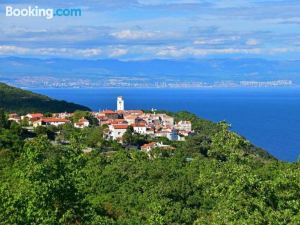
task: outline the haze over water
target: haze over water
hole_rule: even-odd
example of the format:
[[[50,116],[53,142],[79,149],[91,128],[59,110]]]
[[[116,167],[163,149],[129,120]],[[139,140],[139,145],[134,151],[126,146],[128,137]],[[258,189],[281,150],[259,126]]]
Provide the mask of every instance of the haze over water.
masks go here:
[[[245,137],[258,146],[263,148],[279,159],[290,161],[296,161],[300,153],[300,89],[296,88],[259,88],[237,89],[137,89],[115,88],[104,88],[100,89],[34,89],[34,91],[55,98],[75,102],[89,107],[94,110],[105,109],[116,109],[116,97],[122,95],[125,99],[125,108],[130,109],[149,109],[153,108],[162,110],[177,111],[186,110],[196,114],[203,118],[215,121],[225,120],[232,125],[232,129]]]

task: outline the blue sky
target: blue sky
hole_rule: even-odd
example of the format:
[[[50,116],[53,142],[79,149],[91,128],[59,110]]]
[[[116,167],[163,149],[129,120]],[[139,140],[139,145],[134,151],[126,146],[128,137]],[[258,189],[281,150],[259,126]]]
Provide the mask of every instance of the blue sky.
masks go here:
[[[111,58],[125,60],[164,59],[217,58],[249,57],[273,59],[300,59],[300,0],[294,0],[142,0],[89,0],[83,1],[73,0],[67,2],[59,0],[48,1],[10,0],[2,0],[0,4],[0,56],[40,57],[45,58],[61,57],[68,58],[103,59]],[[48,8],[82,8],[82,17],[57,17],[51,20],[39,17],[5,17],[5,9],[8,5],[18,8],[33,6]]]

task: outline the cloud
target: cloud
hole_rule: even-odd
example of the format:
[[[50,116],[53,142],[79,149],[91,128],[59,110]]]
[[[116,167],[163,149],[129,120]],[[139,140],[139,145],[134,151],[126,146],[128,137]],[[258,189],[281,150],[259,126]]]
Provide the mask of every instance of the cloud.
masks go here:
[[[241,37],[239,36],[229,36],[231,37],[226,37],[210,38],[200,38],[194,41],[193,44],[198,45],[214,45],[223,44],[227,42],[232,42],[240,40]]]
[[[128,53],[128,49],[120,48],[116,48],[118,49],[112,49],[109,54],[109,56],[113,58],[122,56],[127,54]]]
[[[259,44],[259,41],[255,39],[249,39],[246,41],[246,45],[251,46],[255,46]]]
[[[118,39],[132,40],[143,39],[152,39],[158,36],[159,34],[159,32],[151,32],[141,31],[127,30],[123,30],[121,31],[115,32],[111,34],[114,37]]]
[[[21,55],[29,53],[29,49],[21,47],[14,46],[10,46],[2,45],[4,46],[0,46],[0,54],[2,55],[11,54],[9,55],[16,54]]]
[[[0,55],[5,56],[31,56],[48,58],[46,57],[71,58],[114,58],[130,60],[137,59],[149,59],[162,58],[167,59],[188,58],[225,56],[228,57],[231,55],[246,56],[254,56],[252,55],[261,56],[273,56],[278,54],[299,53],[300,51],[300,47],[295,47],[291,48],[283,47],[264,49],[255,47],[251,48],[198,48],[186,46],[185,47],[169,46],[134,46],[130,47],[122,46],[117,47],[113,46],[108,46],[101,48],[88,48],[84,49],[64,48],[27,48],[15,46],[0,45]]]
[[[226,48],[222,49],[209,49],[195,48],[189,47],[179,48],[174,46],[170,46],[163,49],[162,49],[156,53],[157,56],[168,57],[173,57],[177,58],[186,57],[194,57],[201,56],[214,55],[235,54],[259,54],[263,51],[262,50],[258,48],[248,49]]]
[[[58,18],[48,21],[37,18],[6,18],[0,8],[0,54],[67,57],[76,57],[141,58],[145,57],[150,58],[166,57],[171,58],[184,57],[188,58],[202,56],[219,56],[230,57],[236,54],[243,57],[253,54],[263,57],[271,54],[278,57],[282,55],[298,51],[300,33],[300,29],[297,25],[300,21],[300,0],[222,0],[218,1],[200,0],[110,0],[89,0],[85,1],[75,0],[67,1],[55,0],[51,1],[41,0],[2,0],[0,6],[7,4],[36,4],[42,6],[57,7],[66,6],[64,7],[78,6],[84,8],[84,15],[80,18]],[[292,57],[296,58],[296,53]]]
[[[60,56],[69,57],[73,57],[71,56],[80,57],[87,57],[87,58],[91,57],[95,57],[101,55],[102,51],[101,49],[97,48],[80,49],[68,48],[27,48],[15,46],[3,45],[1,46],[0,47],[0,55],[21,55],[26,56],[30,55],[37,56],[55,56],[62,57]]]

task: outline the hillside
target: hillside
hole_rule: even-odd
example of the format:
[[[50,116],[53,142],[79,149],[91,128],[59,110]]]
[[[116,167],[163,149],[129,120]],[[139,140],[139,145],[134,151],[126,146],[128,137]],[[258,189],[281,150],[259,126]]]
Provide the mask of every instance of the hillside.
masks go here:
[[[38,94],[10,86],[0,82],[0,107],[7,111],[14,112],[23,112],[21,113],[30,112],[63,112],[67,111],[68,112],[72,112],[76,110],[89,110],[89,108],[77,104],[71,103],[65,101],[61,101],[55,100],[43,95]]]
[[[107,127],[92,126],[82,129],[77,129],[69,125],[56,128],[51,127],[34,130],[34,137],[29,138],[18,124],[11,125],[4,119],[4,126],[0,130],[0,224],[67,224],[90,225],[102,224],[113,225],[142,224],[153,225],[184,224],[188,225],[261,224],[300,224],[300,176],[299,163],[288,163],[276,160],[265,152],[258,149],[239,135],[230,131],[228,125],[222,122],[217,124],[197,117],[187,112],[170,113],[177,120],[188,119],[192,121],[195,134],[183,142],[169,142],[173,149],[156,148],[147,153],[130,147],[140,142],[152,142],[150,138],[127,132],[124,142],[128,145],[122,145],[112,140],[105,140],[103,135]],[[65,140],[65,144],[59,144],[58,140]],[[91,152],[84,152],[89,147]]]

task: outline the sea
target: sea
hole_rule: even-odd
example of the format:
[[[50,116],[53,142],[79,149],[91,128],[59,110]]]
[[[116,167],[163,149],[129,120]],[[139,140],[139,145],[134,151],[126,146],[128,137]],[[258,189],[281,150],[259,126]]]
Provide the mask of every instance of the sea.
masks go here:
[[[92,89],[82,88],[74,89],[32,89],[31,90],[54,98],[73,102],[87,106],[94,110],[116,109],[116,100],[117,96],[123,96],[125,100],[125,109],[148,109],[167,110],[176,112],[184,110],[189,111],[203,118],[217,122],[224,120],[231,124],[232,129],[256,145],[266,150],[278,159],[291,162],[297,161],[300,154],[300,88],[214,88],[192,89],[173,89],[151,88],[102,88]]]

